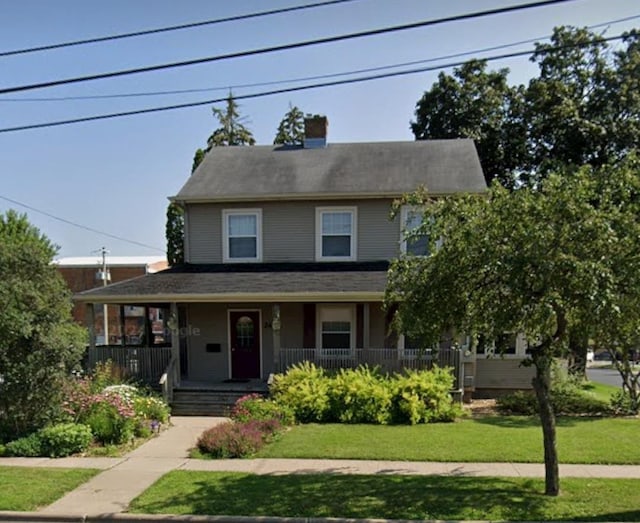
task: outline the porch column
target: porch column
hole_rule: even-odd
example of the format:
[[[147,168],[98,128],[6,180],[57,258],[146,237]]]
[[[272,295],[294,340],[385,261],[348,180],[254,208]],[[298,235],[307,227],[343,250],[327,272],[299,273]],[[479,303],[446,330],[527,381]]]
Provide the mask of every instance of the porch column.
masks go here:
[[[181,370],[180,365],[180,329],[178,311],[178,307],[176,302],[170,302],[170,316],[172,325],[171,340],[171,348],[172,358],[175,359],[174,370],[174,384],[179,385],[180,383]]]
[[[83,370],[88,371],[93,368],[95,361],[94,361],[96,349],[95,318],[94,307],[93,303],[85,303],[85,324],[87,328],[89,337],[88,352],[87,364],[88,368]]]
[[[364,303],[363,306],[363,348],[367,349],[371,348],[370,345],[370,303]]]
[[[272,325],[273,347],[273,372],[280,372],[280,358],[281,338],[280,331],[281,327],[280,310],[280,304],[273,304],[272,311]]]

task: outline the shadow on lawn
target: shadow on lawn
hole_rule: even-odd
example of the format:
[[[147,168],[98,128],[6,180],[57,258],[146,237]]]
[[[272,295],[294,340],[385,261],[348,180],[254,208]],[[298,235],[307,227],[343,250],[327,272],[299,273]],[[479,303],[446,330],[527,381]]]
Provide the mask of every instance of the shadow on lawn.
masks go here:
[[[482,417],[474,418],[474,422],[487,425],[504,428],[522,428],[541,427],[538,416],[488,416]],[[570,427],[598,419],[603,418],[591,417],[579,417],[564,416],[555,418],[557,427]]]
[[[384,518],[397,519],[493,519],[532,520],[544,519],[545,509],[552,501],[541,494],[543,483],[539,480],[511,480],[500,478],[439,477],[417,476],[299,475],[289,476],[233,474],[229,473],[197,481],[188,492],[178,492],[142,505],[138,510],[160,513],[174,512],[177,507],[185,507],[184,513],[199,515],[225,515],[307,517]],[[183,472],[173,472],[172,485],[181,483]]]

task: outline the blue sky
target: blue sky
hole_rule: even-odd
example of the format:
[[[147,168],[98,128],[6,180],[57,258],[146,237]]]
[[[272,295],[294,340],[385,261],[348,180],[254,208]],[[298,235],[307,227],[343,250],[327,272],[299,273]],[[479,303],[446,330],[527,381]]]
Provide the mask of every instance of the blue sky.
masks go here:
[[[0,213],[12,207],[28,214],[30,220],[60,248],[60,256],[85,256],[104,245],[115,255],[157,255],[163,252],[167,196],[175,195],[188,176],[195,148],[201,147],[217,124],[208,105],[189,109],[67,126],[0,134],[0,195],[71,221],[154,247],[156,250],[108,238],[65,224],[0,199]],[[223,97],[230,86],[312,76],[425,59],[549,35],[556,25],[586,26],[640,14],[640,4],[635,0],[574,0],[565,4],[314,47],[145,74],[11,94],[0,95],[0,128]],[[520,0],[354,0],[347,3],[257,19],[46,52],[0,58],[0,88],[55,79],[215,55],[430,19],[524,2]],[[0,51],[210,19],[312,2],[308,0],[239,0],[232,2],[217,0],[55,0],[0,0]],[[259,144],[271,144],[278,124],[291,102],[306,112],[328,115],[330,142],[413,140],[409,127],[417,101],[436,79],[437,71],[402,77],[241,101],[241,112]],[[129,93],[196,88],[224,88],[201,93],[106,100],[28,101],[24,99]],[[512,83],[526,82],[537,70],[525,57],[491,63],[492,68],[510,67]],[[609,26],[606,35],[615,35],[640,24],[639,19]],[[269,87],[234,88],[237,95],[269,89]],[[531,48],[529,43],[512,50]]]

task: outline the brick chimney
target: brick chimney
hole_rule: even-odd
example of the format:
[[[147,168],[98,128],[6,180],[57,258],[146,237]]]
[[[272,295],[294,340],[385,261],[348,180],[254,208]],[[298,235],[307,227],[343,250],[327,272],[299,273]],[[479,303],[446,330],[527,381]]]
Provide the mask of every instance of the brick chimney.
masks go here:
[[[304,148],[312,149],[319,148],[325,148],[327,144],[327,139],[328,121],[326,116],[315,115],[311,116],[305,117],[304,122],[305,134],[303,144]]]

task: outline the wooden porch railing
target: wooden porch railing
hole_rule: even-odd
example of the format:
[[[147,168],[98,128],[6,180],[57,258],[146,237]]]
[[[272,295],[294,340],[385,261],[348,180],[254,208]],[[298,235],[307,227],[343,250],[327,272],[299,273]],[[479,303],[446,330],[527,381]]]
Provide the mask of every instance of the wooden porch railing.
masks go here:
[[[281,348],[279,352],[278,372],[283,372],[292,365],[307,361],[312,362],[317,366],[327,370],[336,370],[342,368],[354,368],[359,365],[378,366],[385,372],[399,372],[405,369],[429,369],[436,365],[440,367],[452,367],[455,379],[454,389],[460,389],[462,381],[461,371],[462,361],[460,349],[447,349],[431,350],[386,348],[352,349],[285,348]]]
[[[87,362],[88,371],[93,369],[97,363],[109,360],[122,369],[128,376],[157,388],[161,376],[168,367],[171,360],[171,347],[108,346],[97,346],[88,349]]]

